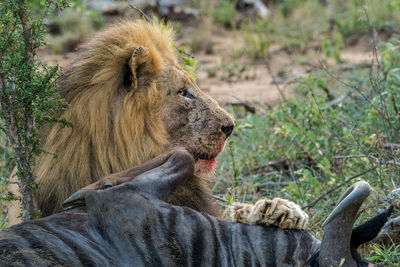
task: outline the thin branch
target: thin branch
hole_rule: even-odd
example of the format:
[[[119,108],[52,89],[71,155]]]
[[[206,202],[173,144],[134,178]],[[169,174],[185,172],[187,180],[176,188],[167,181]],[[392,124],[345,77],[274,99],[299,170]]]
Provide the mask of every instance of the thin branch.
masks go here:
[[[321,72],[320,68],[312,66],[313,67],[309,69],[302,72],[298,72],[290,74],[285,75],[281,77],[277,77],[273,78],[272,83],[277,84],[288,82],[288,83],[295,82],[298,78],[302,77],[307,74],[311,73],[315,73],[317,74],[321,73]],[[344,71],[349,71],[355,69],[366,68],[370,68],[371,64],[367,62],[361,62],[363,63],[354,64],[350,64],[342,65],[338,67],[332,69],[333,72]]]
[[[18,0],[19,4],[18,13],[21,23],[23,30],[23,34],[25,47],[24,47],[26,54],[25,58],[27,65],[31,65],[33,62],[33,53],[32,36],[27,9],[25,5],[24,0]]]
[[[400,149],[400,144],[391,143],[387,143],[382,146],[386,149]]]
[[[126,0],[129,6],[134,9],[138,11],[146,20],[146,21],[150,22],[153,20],[149,19],[151,18],[147,16],[144,11],[143,11],[132,3],[130,0]]]
[[[364,11],[366,18],[367,21],[369,25],[372,42],[372,49],[373,55],[371,61],[371,66],[369,74],[370,81],[374,90],[375,88],[379,95],[380,100],[381,108],[383,108],[386,113],[386,117],[388,117],[389,111],[388,113],[387,106],[383,97],[381,88],[380,83],[380,72],[381,68],[379,59],[378,55],[377,38],[377,33],[375,28],[369,17],[368,13],[368,9],[366,5],[364,7]],[[374,62],[376,62],[376,66],[377,74],[375,80],[373,77]],[[386,128],[386,134],[388,129],[387,128],[385,123],[384,127]],[[392,126],[390,122],[390,120],[388,120],[389,125]]]
[[[328,190],[319,197],[314,201],[311,203],[307,205],[302,207],[302,209],[309,209],[315,206],[318,202],[331,193],[335,191],[345,185],[352,180],[361,176],[378,168],[379,165],[376,165],[355,175],[350,177],[340,184]]]
[[[135,5],[129,0],[126,0],[129,6],[137,11],[144,17],[147,22],[151,22],[152,21],[148,15],[142,10]],[[195,58],[194,55],[191,54],[185,51],[184,50],[177,47],[175,46],[177,45],[173,45],[173,46],[179,53],[183,54],[188,57],[193,59]]]
[[[225,209],[229,208],[230,205],[224,203],[227,203],[227,200],[223,199],[223,198],[216,195],[213,195],[213,198],[217,199],[219,202],[216,203]]]
[[[374,161],[374,166],[351,177],[345,180],[345,181],[322,194],[321,196],[311,203],[303,207],[303,209],[308,209],[314,206],[322,199],[334,191],[345,185],[352,180],[365,174],[374,170],[383,165],[390,166],[399,166],[400,168],[400,162],[390,161],[381,160],[373,156],[369,155],[345,155],[343,156],[335,156],[334,159],[340,159],[361,158],[368,158]]]
[[[263,169],[269,167],[274,167],[278,169],[279,169],[278,167],[286,163],[287,165],[288,163],[288,159],[284,158],[285,159],[281,159],[273,161],[267,162],[254,168],[249,171],[249,173],[255,172],[261,169]]]
[[[213,195],[213,198],[225,203],[229,202],[225,199],[217,195]]]
[[[400,162],[390,161],[381,160],[373,156],[369,155],[346,155],[344,156],[336,156],[333,158],[338,159],[342,159],[359,158],[367,158],[372,159],[375,163],[377,165],[384,165],[389,166],[387,165],[395,166],[399,166],[400,168]]]
[[[246,102],[231,102],[227,103],[227,105],[236,106],[242,106],[246,109],[245,110],[253,114],[256,113],[256,108],[250,104]]]
[[[19,185],[19,182],[18,181],[14,181],[10,179],[6,178],[0,177],[0,181],[5,182],[11,184],[15,184]]]
[[[265,61],[265,65],[269,74],[274,82],[275,78],[275,77],[272,72],[269,62],[268,57]],[[287,100],[285,95],[283,91],[280,87],[278,83],[273,83],[278,91],[283,101],[286,101]]]
[[[187,52],[180,48],[176,47],[176,45],[172,46],[180,53],[183,54],[188,57],[193,59],[195,58],[193,54]]]
[[[332,74],[323,63],[321,60],[319,60],[322,70],[331,78],[335,80],[345,86],[349,88],[354,89],[357,93],[361,95],[363,99],[375,109],[380,116],[381,114],[382,119],[386,121],[389,125],[393,127],[392,123],[390,121],[385,114],[383,114],[381,110],[373,104],[371,100],[356,86],[348,83],[342,80],[338,77]],[[396,129],[400,129],[398,128],[396,127]]]

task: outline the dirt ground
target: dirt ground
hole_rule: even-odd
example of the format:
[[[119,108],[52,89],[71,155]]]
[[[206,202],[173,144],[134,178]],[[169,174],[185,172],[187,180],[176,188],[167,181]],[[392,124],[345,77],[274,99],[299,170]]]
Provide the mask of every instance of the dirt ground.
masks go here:
[[[199,63],[195,71],[197,78],[197,82],[202,89],[222,104],[255,102],[260,103],[273,104],[282,99],[282,93],[286,97],[290,96],[291,92],[289,84],[294,78],[305,74],[311,70],[316,70],[320,69],[320,61],[324,58],[320,51],[314,49],[310,49],[305,53],[289,55],[278,47],[270,47],[269,61],[254,61],[243,56],[236,60],[232,55],[232,51],[238,50],[244,46],[243,40],[239,33],[225,30],[219,30],[211,34],[208,41],[213,44],[213,54],[208,54],[201,52],[194,54]],[[371,53],[366,42],[359,42],[358,45],[345,48],[341,53],[341,58],[345,60],[346,64],[357,64],[371,61]],[[71,62],[74,53],[55,54],[49,48],[40,51],[39,55],[43,60],[49,64],[59,64],[63,69]],[[328,61],[328,67],[335,67],[335,62]],[[274,80],[279,81],[278,85],[273,83]],[[270,72],[267,67],[267,63],[270,67]],[[179,44],[183,40],[178,40]]]

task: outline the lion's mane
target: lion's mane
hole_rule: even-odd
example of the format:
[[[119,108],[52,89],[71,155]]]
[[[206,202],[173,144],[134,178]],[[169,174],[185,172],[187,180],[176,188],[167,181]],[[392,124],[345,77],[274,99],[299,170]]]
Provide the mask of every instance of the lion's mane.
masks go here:
[[[145,45],[149,50],[151,64],[146,71],[156,77],[166,62],[175,62],[176,56],[172,47],[170,31],[161,28],[157,25],[146,23],[123,22],[98,34],[89,42],[80,48],[76,58],[60,81],[61,94],[71,106],[60,115],[73,124],[73,128],[65,128],[56,124],[47,129],[44,138],[44,150],[48,152],[38,158],[36,170],[37,182],[39,186],[36,196],[38,205],[44,216],[60,210],[63,201],[72,193],[108,174],[121,171],[139,164],[164,152],[169,145],[168,134],[163,125],[160,114],[164,93],[157,89],[154,81],[150,80],[144,83],[146,87],[131,92],[124,87],[125,79],[127,61],[136,47]]]

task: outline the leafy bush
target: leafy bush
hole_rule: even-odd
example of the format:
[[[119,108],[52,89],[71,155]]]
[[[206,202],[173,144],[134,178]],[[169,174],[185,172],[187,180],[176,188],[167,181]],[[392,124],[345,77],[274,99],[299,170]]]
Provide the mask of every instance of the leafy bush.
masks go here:
[[[383,45],[381,65],[381,69],[363,70],[352,70],[337,77],[335,72],[329,73],[318,71],[300,79],[296,87],[297,96],[275,107],[260,106],[260,114],[247,115],[236,112],[237,125],[227,148],[227,152],[220,158],[216,181],[214,187],[215,192],[238,201],[252,201],[265,197],[281,197],[290,199],[309,209],[312,216],[310,226],[317,235],[321,234],[320,224],[329,213],[341,193],[352,183],[361,179],[368,181],[375,190],[366,204],[367,208],[361,217],[362,220],[377,213],[379,207],[385,206],[385,195],[396,187],[400,187],[400,154],[398,148],[390,146],[399,143],[400,137],[399,125],[400,95],[399,55],[400,51],[398,40],[394,40]],[[324,193],[335,187],[338,189],[329,194]],[[324,195],[319,201],[314,202],[320,195]]]
[[[60,122],[67,123],[58,117],[56,111],[62,109],[65,104],[59,93],[56,81],[60,74],[58,66],[51,67],[37,60],[37,49],[45,44],[44,38],[45,26],[43,22],[43,16],[51,9],[66,5],[66,1],[41,1],[40,6],[44,13],[37,19],[33,17],[28,1],[7,1],[0,5],[0,34],[2,42],[0,42],[0,101],[1,105],[0,114],[0,128],[5,134],[12,147],[12,161],[17,167],[18,184],[21,194],[22,208],[22,220],[30,220],[38,216],[34,209],[33,196],[36,186],[34,179],[33,169],[36,156],[43,152],[40,145],[41,141],[40,131],[45,123]]]

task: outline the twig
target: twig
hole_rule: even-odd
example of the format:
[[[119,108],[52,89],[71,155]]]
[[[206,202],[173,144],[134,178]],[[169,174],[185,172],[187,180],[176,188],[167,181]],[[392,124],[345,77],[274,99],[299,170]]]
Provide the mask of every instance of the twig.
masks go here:
[[[146,21],[151,22],[152,20],[139,8],[133,4],[130,0],[126,0],[129,6],[138,11],[146,20]]]
[[[380,163],[380,162],[376,157],[368,155],[341,155],[339,156],[335,156],[334,159],[343,159],[360,158],[367,158],[372,159],[375,163],[377,165],[381,164]]]
[[[273,78],[272,83],[276,84],[280,84],[286,82],[293,82],[299,78],[303,76],[312,72],[317,74],[321,72],[320,70],[316,69],[316,67],[315,67],[302,72],[292,73],[294,74],[288,74],[281,77],[277,77]],[[367,62],[362,62],[364,63],[354,64],[348,64],[335,68],[331,70],[335,72],[340,71],[347,71],[360,68],[367,68],[371,66],[371,64]]]
[[[384,165],[388,166],[389,165],[396,166],[400,166],[400,162],[390,161],[381,160],[373,156],[369,155],[347,155],[343,156],[336,156],[333,158],[337,159],[341,159],[358,158],[367,158],[372,159],[375,163],[377,165]]]
[[[336,159],[340,159],[361,158],[368,158],[374,161],[375,165],[372,167],[349,178],[345,180],[345,181],[329,190],[322,194],[321,196],[311,203],[303,207],[303,209],[308,209],[314,206],[322,199],[329,194],[341,187],[345,185],[350,181],[367,173],[376,169],[382,165],[386,165],[399,166],[400,168],[400,162],[389,161],[381,160],[373,156],[369,155],[345,155],[343,156],[337,156],[333,157]]]
[[[289,173],[295,184],[302,201],[302,203],[305,203],[305,198],[303,193],[300,188],[297,177],[296,176],[293,171],[292,164],[289,164]]]
[[[227,103],[228,105],[235,106],[242,106],[246,109],[245,110],[253,114],[256,113],[256,108],[253,106],[245,102],[231,102]]]
[[[129,6],[137,11],[144,17],[147,22],[151,22],[152,21],[148,15],[142,10],[135,5],[129,0],[126,0]],[[183,54],[188,57],[193,59],[196,58],[192,54],[185,51],[184,50],[177,47],[175,46],[177,45],[173,45],[173,46],[179,53]]]
[[[386,149],[400,149],[400,144],[391,143],[387,143],[382,146]]]
[[[258,166],[249,171],[249,173],[252,172],[269,167],[275,167],[279,169],[278,166],[283,164],[287,162],[289,160],[287,159],[278,159],[280,160],[271,161]]]
[[[324,63],[320,60],[319,61],[320,65],[322,69],[328,76],[345,86],[354,90],[359,94],[360,94],[362,98],[376,110],[379,115],[381,115],[382,119],[386,121],[391,127],[394,127],[392,123],[390,121],[385,114],[383,114],[381,110],[373,103],[372,102],[357,86],[353,85],[342,80],[338,77],[332,74],[327,68]],[[396,129],[400,129],[398,128],[396,127]]]
[[[381,68],[379,59],[378,55],[377,40],[377,34],[376,30],[374,26],[370,20],[368,13],[368,9],[366,5],[364,7],[364,11],[366,18],[367,21],[369,25],[372,42],[372,49],[373,55],[371,61],[371,66],[369,74],[370,81],[374,90],[375,88],[379,95],[380,100],[381,108],[383,108],[386,113],[386,117],[388,117],[389,111],[388,113],[387,106],[383,97],[381,88],[380,83],[380,72]],[[376,62],[376,66],[377,74],[375,80],[373,76],[374,62]],[[390,128],[393,129],[390,120],[388,120],[388,124],[392,127]],[[385,129],[388,134],[388,130],[386,124],[384,124]]]
[[[341,187],[345,185],[352,180],[365,174],[374,170],[378,168],[379,165],[376,165],[355,175],[350,177],[340,184],[332,188],[321,195],[316,200],[311,203],[307,205],[302,207],[302,209],[309,209],[315,206],[318,202],[331,193],[335,191]]]
[[[18,181],[14,181],[6,178],[0,177],[0,181],[5,182],[11,184],[18,184],[19,186],[19,182]]]
[[[382,166],[383,165],[392,166],[400,167],[400,162],[390,161],[381,161]]]
[[[176,47],[176,45],[172,46],[180,53],[188,57],[193,59],[195,58],[194,55],[185,51],[181,48]]]
[[[213,195],[213,199],[214,198],[222,202],[226,203],[229,202],[225,199],[219,196],[215,195]]]
[[[227,203],[227,200],[216,195],[213,195],[213,198],[217,199],[219,202],[216,203],[225,209],[229,208],[229,205],[224,203]]]
[[[321,110],[324,110],[329,108],[329,107],[341,104],[346,99],[349,94],[347,92],[346,94],[340,97],[328,102],[323,106],[322,105]]]
[[[236,137],[252,151],[262,162],[266,162],[265,161],[262,155],[259,153],[257,151],[252,144],[247,142],[247,141],[243,139],[241,135],[237,133],[232,134]]]
[[[275,79],[275,77],[272,72],[268,59],[265,60],[265,65],[269,74],[272,78],[273,81]],[[274,83],[274,84],[280,95],[283,101],[286,101],[287,100],[283,91],[277,83]]]

